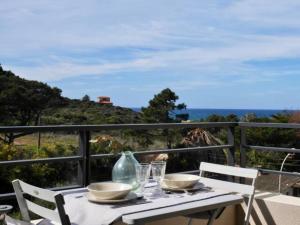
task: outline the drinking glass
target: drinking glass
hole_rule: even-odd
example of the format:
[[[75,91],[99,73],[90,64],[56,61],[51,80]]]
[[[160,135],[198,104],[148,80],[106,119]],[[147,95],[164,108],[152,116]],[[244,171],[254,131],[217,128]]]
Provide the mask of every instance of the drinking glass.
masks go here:
[[[164,161],[155,161],[151,162],[152,175],[154,181],[155,180],[157,183],[157,190],[156,188],[157,193],[162,193],[161,184],[161,183],[164,178],[166,167],[166,162]]]
[[[148,182],[150,174],[151,167],[150,164],[146,163],[141,163],[135,166],[136,170],[136,178],[137,182],[139,185],[139,191],[142,195],[143,194],[145,185]]]

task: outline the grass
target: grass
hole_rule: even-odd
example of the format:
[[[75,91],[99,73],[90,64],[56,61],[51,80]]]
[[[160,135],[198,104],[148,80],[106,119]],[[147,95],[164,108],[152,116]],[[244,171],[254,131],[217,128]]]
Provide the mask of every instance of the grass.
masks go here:
[[[78,135],[72,134],[61,134],[55,133],[57,134],[49,133],[41,133],[41,147],[43,147],[43,145],[55,144],[70,145],[78,146],[79,141],[78,139]],[[15,143],[13,143],[17,146],[36,146],[37,148],[38,142],[38,134],[36,133],[34,134],[28,135],[15,139]]]

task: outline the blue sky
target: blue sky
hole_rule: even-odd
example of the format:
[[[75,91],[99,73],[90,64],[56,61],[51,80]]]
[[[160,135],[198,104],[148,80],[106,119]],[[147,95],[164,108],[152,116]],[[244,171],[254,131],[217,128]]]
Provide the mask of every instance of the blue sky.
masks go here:
[[[145,106],[154,95],[163,89],[169,87],[179,95],[181,101],[193,108],[250,108],[273,109],[300,109],[300,0],[247,0],[241,1],[157,0],[146,1],[142,0],[88,0],[84,1],[68,0],[55,1],[51,0],[1,0],[0,9],[0,62],[5,69],[10,70],[25,78],[42,81],[62,89],[65,96],[73,98],[80,98],[87,93],[95,101],[97,96],[108,95],[116,105],[131,107]]]

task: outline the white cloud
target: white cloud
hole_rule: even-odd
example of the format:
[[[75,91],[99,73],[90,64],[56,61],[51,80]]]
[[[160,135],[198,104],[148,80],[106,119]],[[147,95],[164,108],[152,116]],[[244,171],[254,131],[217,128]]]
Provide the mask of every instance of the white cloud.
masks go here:
[[[227,76],[235,73],[232,68],[239,71],[237,72],[242,72],[242,67],[248,67],[242,63],[253,60],[261,60],[281,58],[300,57],[300,37],[278,37],[254,36],[252,40],[238,41],[229,46],[223,47],[202,48],[192,47],[185,49],[156,51],[148,53],[137,54],[136,58],[129,60],[124,60],[117,62],[88,63],[72,62],[61,62],[58,57],[54,60],[58,62],[46,66],[46,64],[28,67],[10,65],[13,71],[29,79],[36,79],[46,81],[58,80],[74,76],[87,75],[98,75],[109,74],[128,71],[147,71],[161,69],[169,69],[170,71],[179,70],[187,70],[204,71],[208,74],[215,73],[221,73],[220,69],[224,70],[222,76]],[[241,73],[240,76],[244,75]]]
[[[231,6],[227,8],[227,12],[231,16],[236,16],[240,21],[244,22],[253,23],[257,27],[265,27],[263,28],[274,27],[279,28],[283,27],[288,28],[294,27],[295,28],[299,28],[300,22],[299,18],[300,2],[297,0],[265,0],[261,1],[257,0],[248,0],[244,1],[238,1],[234,2]]]
[[[141,70],[149,69],[153,67],[157,68],[159,65],[154,62],[148,60],[138,59],[130,62],[114,63],[96,64],[92,64],[84,65],[86,64],[66,63],[60,63],[52,65],[45,65],[34,67],[22,67],[8,66],[17,74],[19,74],[28,79],[34,79],[44,81],[53,81],[71,77],[75,76],[74,77],[82,75],[98,75],[114,73],[119,72],[123,72],[129,70]]]
[[[193,71],[193,79],[188,86],[192,87],[196,85],[217,83],[212,77],[230,78],[232,82],[250,82],[269,79],[270,74],[266,74],[253,66],[246,65],[247,61],[256,60],[296,58],[300,58],[300,36],[297,32],[287,34],[274,30],[275,25],[280,25],[280,28],[297,28],[300,20],[298,13],[299,1],[266,1],[252,0],[227,2],[213,1],[142,1],[138,0],[116,1],[86,1],[84,5],[79,1],[64,0],[54,3],[50,0],[38,1],[22,1],[2,0],[0,8],[0,58],[5,68],[10,69],[29,79],[36,79],[44,81],[53,81],[71,77],[87,75],[102,75],[120,73],[126,71],[155,71],[160,70],[181,71],[184,77],[187,71]],[[116,55],[120,54],[120,58],[111,60],[106,50],[127,48],[125,53],[115,51],[109,54]],[[265,32],[260,32],[263,25]],[[83,57],[89,55],[88,61]],[[203,82],[198,82],[200,76]],[[285,75],[289,74],[287,70]]]

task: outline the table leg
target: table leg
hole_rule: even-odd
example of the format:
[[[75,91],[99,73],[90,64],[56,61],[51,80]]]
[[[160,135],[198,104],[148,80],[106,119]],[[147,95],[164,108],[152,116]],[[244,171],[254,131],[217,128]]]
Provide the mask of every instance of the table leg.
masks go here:
[[[188,218],[188,224],[186,225],[192,225],[192,218]]]
[[[215,220],[220,214],[224,210],[223,206],[222,208],[219,208],[213,211],[212,215],[211,215],[207,224],[208,225],[212,225]]]

